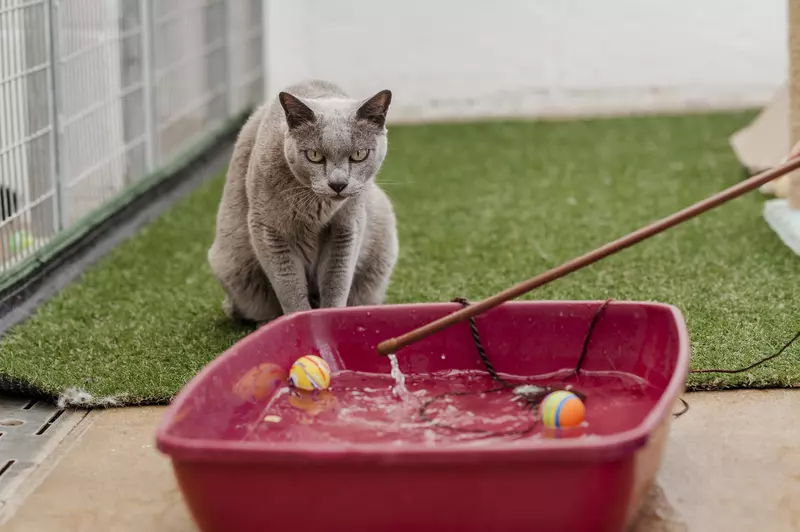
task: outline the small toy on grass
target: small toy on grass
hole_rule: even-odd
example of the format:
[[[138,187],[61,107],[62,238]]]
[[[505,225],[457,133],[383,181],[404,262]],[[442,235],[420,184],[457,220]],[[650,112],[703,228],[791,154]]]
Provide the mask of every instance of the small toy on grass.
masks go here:
[[[22,230],[12,234],[9,240],[9,249],[11,253],[17,253],[25,251],[25,250],[34,246],[34,239],[32,235],[26,231]]]
[[[328,388],[330,384],[331,376],[330,366],[321,357],[314,355],[308,355],[302,357],[295,361],[290,370],[289,375],[290,382],[297,388],[306,391],[324,390]]]
[[[585,420],[585,407],[581,399],[575,394],[569,391],[563,390],[559,390],[551,393],[544,398],[540,406],[540,412],[543,425],[548,428],[566,428],[579,426]]]

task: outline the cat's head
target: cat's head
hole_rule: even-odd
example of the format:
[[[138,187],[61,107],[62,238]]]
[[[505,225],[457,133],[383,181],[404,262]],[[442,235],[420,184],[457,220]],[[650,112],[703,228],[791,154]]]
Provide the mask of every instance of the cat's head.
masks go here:
[[[284,145],[284,154],[289,165],[296,178],[308,186],[319,196],[332,199],[342,199],[358,195],[379,170],[387,152],[386,116],[391,100],[391,91],[384,90],[365,100],[354,100],[333,98],[305,99],[281,91],[279,100],[285,114],[288,128]]]

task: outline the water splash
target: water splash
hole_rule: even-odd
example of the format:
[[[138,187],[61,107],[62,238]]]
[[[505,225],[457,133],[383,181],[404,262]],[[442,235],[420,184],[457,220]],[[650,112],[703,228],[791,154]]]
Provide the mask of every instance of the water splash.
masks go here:
[[[620,433],[637,425],[648,415],[661,396],[658,388],[627,374],[615,373],[583,372],[578,376],[571,370],[540,376],[502,376],[512,386],[492,393],[484,391],[496,388],[496,383],[486,372],[475,370],[450,370],[423,374],[407,373],[397,382],[389,372],[372,373],[343,370],[335,374],[332,389],[305,394],[283,386],[268,400],[248,404],[232,418],[228,427],[222,427],[224,439],[233,440],[320,444],[414,446],[491,445],[498,439],[479,434],[486,432],[509,433],[529,428],[535,414],[531,407],[519,404],[525,393],[538,395],[549,386],[572,384],[588,396],[586,424],[569,437],[592,437]],[[540,424],[527,437],[506,439],[523,445],[536,439],[562,436],[546,433]],[[419,407],[428,402],[427,415],[433,423],[420,418]],[[398,401],[395,388],[401,396],[406,389],[407,397]],[[209,423],[210,430],[219,431],[221,427]]]
[[[395,354],[391,354],[387,356],[390,360],[391,366],[391,375],[395,382],[395,384],[392,389],[392,393],[399,399],[404,400],[408,398],[409,393],[405,383],[405,376],[400,370],[397,358]]]

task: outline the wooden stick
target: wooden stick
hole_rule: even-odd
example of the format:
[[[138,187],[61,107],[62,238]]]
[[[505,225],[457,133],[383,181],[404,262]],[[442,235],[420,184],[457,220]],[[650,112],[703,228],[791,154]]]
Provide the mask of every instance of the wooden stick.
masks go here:
[[[697,203],[574,259],[474,304],[463,308],[402,335],[398,337],[385,340],[376,347],[381,355],[392,354],[409,345],[455,324],[473,317],[490,309],[607,257],[736,198],[796,169],[800,168],[800,156],[771,169],[756,175]]]

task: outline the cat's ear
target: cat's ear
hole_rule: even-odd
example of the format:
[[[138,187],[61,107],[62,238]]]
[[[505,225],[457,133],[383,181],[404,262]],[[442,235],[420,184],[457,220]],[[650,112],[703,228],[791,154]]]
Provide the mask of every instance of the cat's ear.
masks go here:
[[[355,114],[358,119],[368,120],[374,123],[380,127],[384,127],[389,106],[392,98],[392,94],[390,90],[382,90],[364,102],[359,108]]]
[[[306,123],[312,123],[317,119],[313,110],[296,97],[286,92],[280,92],[278,96],[281,105],[285,113],[287,122],[290,129],[294,129]]]

